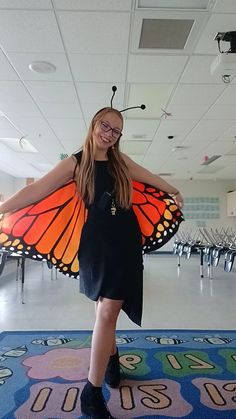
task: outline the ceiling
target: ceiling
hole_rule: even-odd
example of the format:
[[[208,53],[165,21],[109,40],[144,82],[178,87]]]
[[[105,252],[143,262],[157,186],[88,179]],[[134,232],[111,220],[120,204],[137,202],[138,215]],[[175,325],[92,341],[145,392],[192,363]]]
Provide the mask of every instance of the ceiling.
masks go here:
[[[112,106],[119,108],[146,104],[146,110],[136,109],[126,112],[122,146],[123,151],[136,161],[155,173],[177,179],[236,179],[236,77],[231,77],[231,83],[224,83],[220,75],[211,75],[210,68],[212,62],[219,53],[215,35],[219,32],[236,31],[236,0],[46,0],[0,0],[0,170],[15,177],[40,177],[53,167],[64,154],[70,154],[82,145],[90,119],[97,110],[110,104],[113,84],[118,88]],[[37,61],[49,62],[57,68],[55,72],[44,74],[30,71],[29,64]],[[229,42],[222,42],[222,50],[229,49]],[[34,146],[36,152],[27,151],[27,145]],[[201,164],[211,162],[213,156],[221,156],[210,164]]]

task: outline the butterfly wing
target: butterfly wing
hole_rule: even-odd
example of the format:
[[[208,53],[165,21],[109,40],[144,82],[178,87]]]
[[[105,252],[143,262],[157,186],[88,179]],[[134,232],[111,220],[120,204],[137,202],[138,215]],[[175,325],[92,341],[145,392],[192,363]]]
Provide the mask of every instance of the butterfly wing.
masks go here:
[[[87,210],[76,189],[76,183],[72,180],[37,202],[4,216],[0,224],[0,246],[4,249],[15,252],[36,260],[46,260],[54,265],[63,273],[69,276],[77,277],[79,272],[78,251],[82,229],[87,217]],[[134,181],[132,206],[139,223],[143,240],[143,249],[144,253],[156,250],[162,246],[177,232],[179,225],[183,219],[183,215],[169,195],[149,185]]]
[[[68,276],[77,277],[79,272],[78,253],[81,232],[87,216],[87,211],[83,202],[78,195],[75,181],[70,181],[39,201],[26,207],[4,216],[0,226],[0,246],[4,249],[22,254],[27,257],[37,260],[46,260],[50,262],[62,272]]]
[[[143,248],[143,252],[147,253],[158,249],[170,240],[177,231],[181,222],[184,220],[182,213],[173,200],[167,193],[158,190],[154,187],[144,183],[133,181],[133,188],[132,207],[138,220],[142,235]]]

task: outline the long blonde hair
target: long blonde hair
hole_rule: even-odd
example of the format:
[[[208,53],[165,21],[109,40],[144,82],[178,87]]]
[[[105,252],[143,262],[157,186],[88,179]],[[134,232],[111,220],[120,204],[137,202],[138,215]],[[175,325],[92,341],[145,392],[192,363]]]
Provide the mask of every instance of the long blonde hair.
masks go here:
[[[94,200],[94,194],[95,154],[96,149],[93,140],[93,132],[97,123],[99,123],[108,112],[113,112],[120,118],[123,124],[123,118],[121,113],[113,108],[107,107],[98,111],[94,116],[90,124],[85,142],[83,148],[82,157],[79,166],[78,174],[76,177],[76,181],[79,194],[86,203],[92,204]],[[111,149],[110,147],[107,152],[109,163],[109,171],[114,180],[114,190],[116,203],[122,208],[129,208],[131,204],[132,188],[132,183],[129,171],[119,149],[119,145],[120,139],[118,139]]]

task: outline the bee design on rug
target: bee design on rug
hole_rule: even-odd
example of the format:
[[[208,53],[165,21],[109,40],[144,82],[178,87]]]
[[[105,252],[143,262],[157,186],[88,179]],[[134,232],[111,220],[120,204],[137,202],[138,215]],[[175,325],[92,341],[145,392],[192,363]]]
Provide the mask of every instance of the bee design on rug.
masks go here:
[[[50,337],[46,339],[36,339],[31,342],[31,343],[36,345],[51,346],[56,346],[65,344],[73,340],[75,340],[74,339],[62,337]]]
[[[17,358],[23,356],[28,350],[25,344],[21,346],[17,347],[9,350],[3,353],[0,357],[0,361],[4,361],[9,358]]]
[[[131,343],[139,338],[135,337],[133,338],[131,337],[123,336],[119,336],[117,337],[116,338],[116,343],[119,344],[124,344]]]
[[[149,336],[145,337],[145,340],[150,341],[148,342],[153,342],[157,344],[164,345],[178,345],[184,343],[188,342],[187,341],[182,339],[175,338],[161,337],[152,336]]]
[[[0,385],[3,385],[4,384],[6,379],[7,379],[13,375],[13,371],[10,369],[5,367],[1,367],[0,365]]]
[[[207,343],[215,345],[220,345],[227,344],[233,341],[234,339],[229,338],[213,337],[195,337],[192,339],[196,342],[201,343]]]

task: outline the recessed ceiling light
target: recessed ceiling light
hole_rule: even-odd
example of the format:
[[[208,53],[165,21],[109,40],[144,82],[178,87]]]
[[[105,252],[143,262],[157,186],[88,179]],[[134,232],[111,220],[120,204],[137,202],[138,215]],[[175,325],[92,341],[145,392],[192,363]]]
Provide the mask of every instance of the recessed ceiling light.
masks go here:
[[[46,74],[56,72],[56,66],[53,64],[48,62],[42,61],[35,61],[29,64],[29,69],[33,72],[44,74]]]

